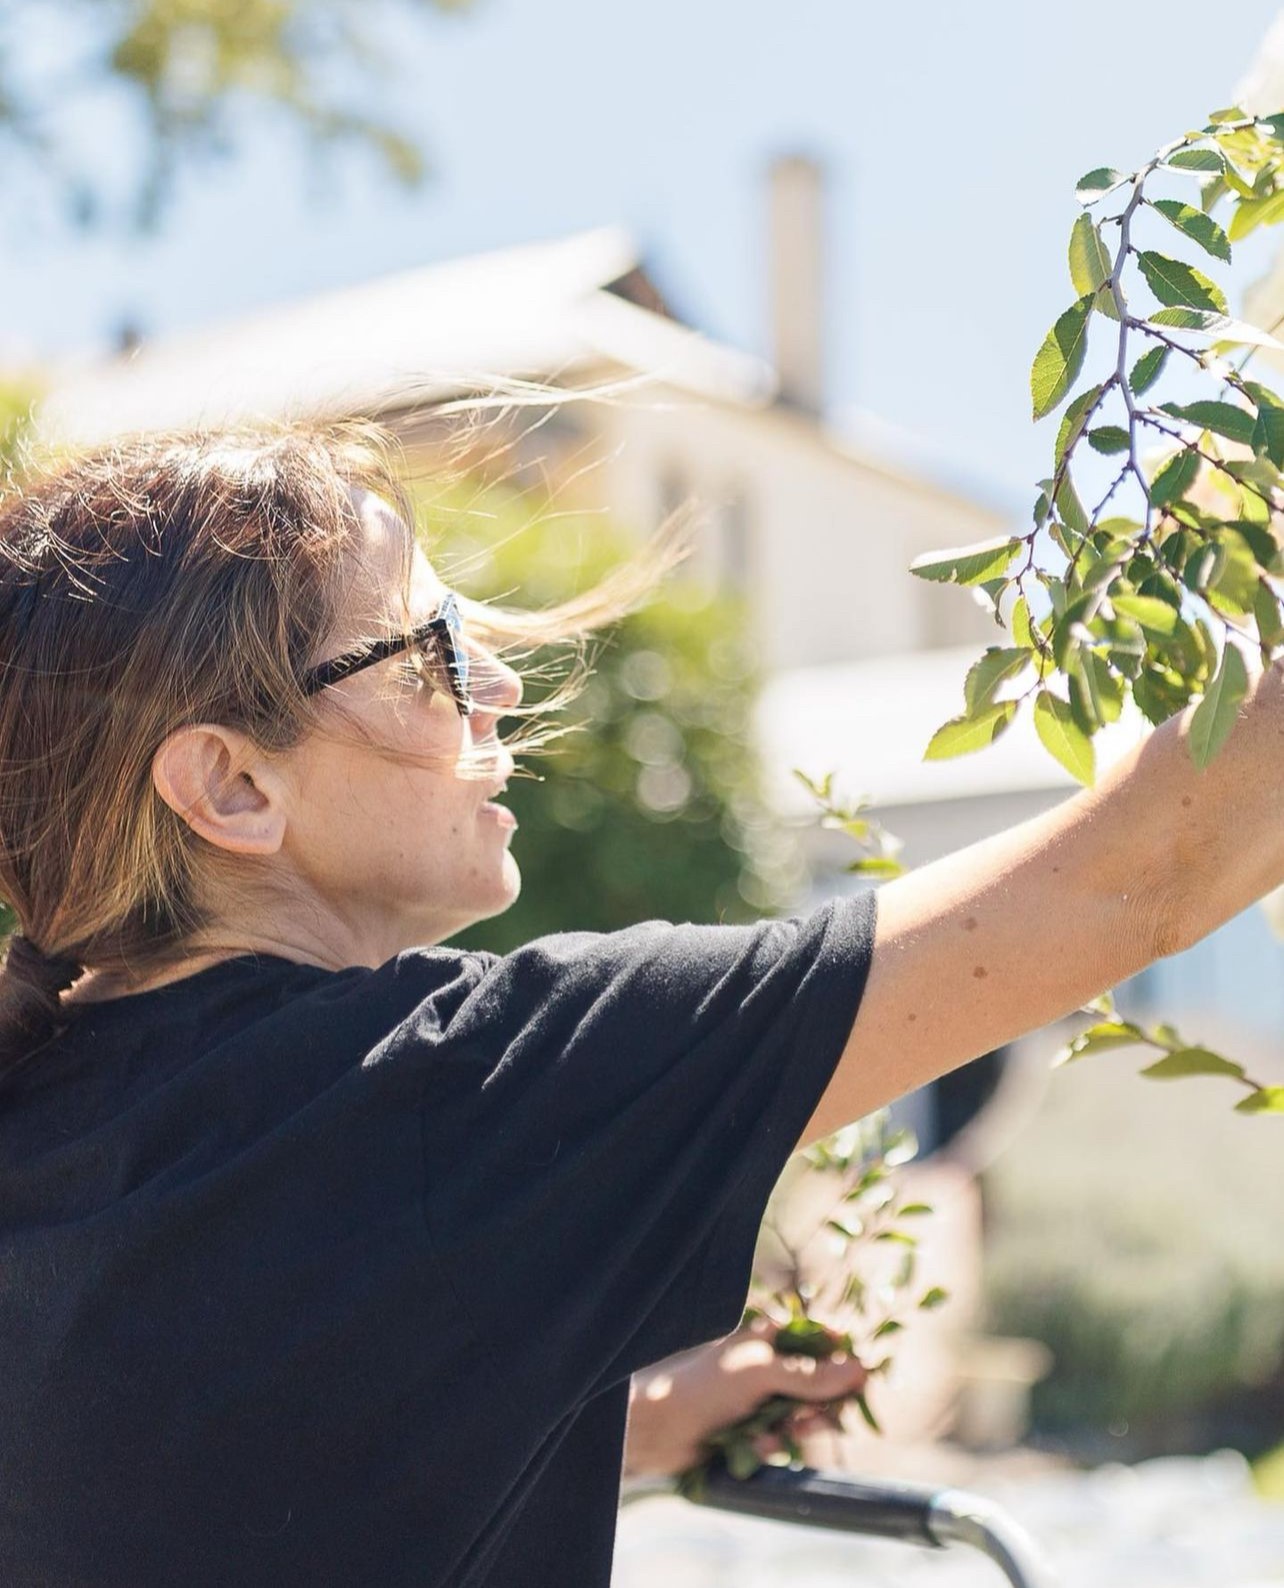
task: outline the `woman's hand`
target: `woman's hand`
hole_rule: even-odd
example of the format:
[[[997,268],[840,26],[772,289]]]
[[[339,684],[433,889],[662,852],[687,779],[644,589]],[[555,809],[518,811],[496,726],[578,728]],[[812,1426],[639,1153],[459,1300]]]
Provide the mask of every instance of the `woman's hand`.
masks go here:
[[[713,1343],[670,1358],[633,1376],[625,1464],[626,1476],[674,1475],[697,1465],[707,1453],[705,1442],[711,1435],[751,1414],[767,1400],[779,1396],[817,1403],[817,1411],[796,1416],[789,1431],[796,1437],[823,1421],[822,1404],[861,1392],[868,1376],[862,1364],[849,1354],[824,1359],[776,1353],[771,1341],[776,1326],[763,1320]],[[764,1457],[781,1448],[780,1441],[763,1434],[756,1446]]]

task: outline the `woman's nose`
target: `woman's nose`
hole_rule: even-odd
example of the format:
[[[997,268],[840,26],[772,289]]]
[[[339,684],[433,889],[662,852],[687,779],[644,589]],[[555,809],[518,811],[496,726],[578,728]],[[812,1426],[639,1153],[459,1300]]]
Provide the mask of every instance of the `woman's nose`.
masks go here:
[[[470,691],[478,708],[489,714],[499,716],[515,709],[520,703],[524,692],[521,676],[497,656],[488,651],[476,649],[471,651],[469,659],[470,675]]]

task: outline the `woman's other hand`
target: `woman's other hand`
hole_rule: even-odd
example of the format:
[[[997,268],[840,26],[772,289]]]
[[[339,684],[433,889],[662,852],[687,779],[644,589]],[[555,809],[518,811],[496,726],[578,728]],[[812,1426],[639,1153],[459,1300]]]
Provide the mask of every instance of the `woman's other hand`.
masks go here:
[[[816,1403],[816,1413],[795,1416],[789,1430],[794,1437],[807,1433],[810,1422],[822,1423],[822,1405],[861,1392],[867,1379],[866,1370],[856,1357],[841,1354],[825,1359],[777,1353],[771,1342],[776,1327],[763,1319],[716,1342],[674,1356],[633,1376],[624,1472],[630,1477],[676,1475],[699,1463],[707,1453],[705,1445],[710,1436],[749,1415],[769,1399],[779,1396]],[[765,1433],[756,1447],[764,1457],[781,1448],[780,1442]]]

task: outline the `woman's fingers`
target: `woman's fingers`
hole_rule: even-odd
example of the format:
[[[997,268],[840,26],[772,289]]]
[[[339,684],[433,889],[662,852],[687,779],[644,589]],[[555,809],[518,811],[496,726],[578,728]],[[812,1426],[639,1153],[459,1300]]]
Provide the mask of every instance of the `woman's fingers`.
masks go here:
[[[858,1393],[864,1386],[868,1377],[865,1367],[855,1356],[837,1355],[827,1359],[773,1353],[771,1361],[765,1365],[765,1372],[770,1382],[770,1392],[810,1401],[826,1401]]]

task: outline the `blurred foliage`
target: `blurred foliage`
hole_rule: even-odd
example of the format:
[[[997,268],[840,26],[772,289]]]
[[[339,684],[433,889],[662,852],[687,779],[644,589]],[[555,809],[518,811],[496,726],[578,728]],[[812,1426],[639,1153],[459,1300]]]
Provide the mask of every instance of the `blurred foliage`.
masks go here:
[[[460,941],[504,952],[540,934],[566,929],[611,930],[653,917],[695,921],[748,920],[779,906],[789,890],[788,847],[767,821],[750,741],[750,711],[756,678],[740,608],[683,569],[647,605],[589,648],[592,676],[562,719],[569,731],[525,764],[540,780],[514,779],[505,800],[521,823],[513,847],[525,880],[521,897],[505,915],[470,930]],[[470,596],[542,608],[585,589],[628,556],[637,540],[602,516],[567,514],[536,493],[473,483],[433,494],[427,508],[428,552],[449,583]],[[529,701],[546,696],[566,674],[567,657],[544,654],[523,665]]]
[[[65,189],[74,214],[83,222],[98,219],[101,197],[97,181],[69,169],[52,130],[54,108],[109,86],[140,111],[146,151],[134,212],[139,223],[153,222],[171,189],[178,163],[227,153],[234,146],[233,111],[254,104],[278,112],[314,152],[345,142],[373,150],[396,177],[410,184],[423,176],[424,162],[419,146],[379,113],[378,80],[392,65],[377,43],[381,15],[463,11],[470,0],[39,0],[41,20],[60,12],[68,48],[59,55],[56,79],[27,69],[22,52],[10,49],[0,56],[0,125],[27,153],[41,160]]]
[[[1245,1407],[1267,1409],[1284,1381],[1284,1250],[1278,1240],[1276,1210],[1284,1190],[1284,1166],[1269,1130],[1218,1106],[1220,1081],[1214,1076],[1163,1089],[1110,1066],[1076,1065],[1059,1073],[1037,1117],[986,1174],[986,1302],[988,1327],[1000,1334],[1039,1338],[1055,1353],[1053,1371],[1033,1392],[1034,1416],[1040,1432],[1092,1444],[1110,1429],[1137,1454],[1226,1442],[1246,1420]]]

